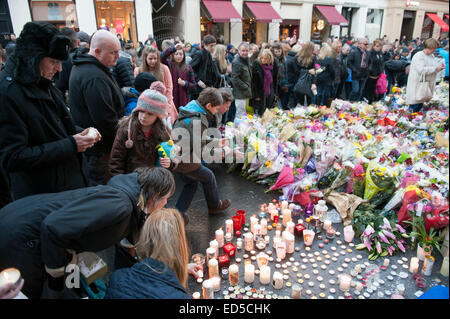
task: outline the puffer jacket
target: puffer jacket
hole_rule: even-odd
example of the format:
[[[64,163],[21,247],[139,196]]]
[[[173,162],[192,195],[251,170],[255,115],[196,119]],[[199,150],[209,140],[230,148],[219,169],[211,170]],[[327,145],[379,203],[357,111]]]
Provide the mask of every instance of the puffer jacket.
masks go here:
[[[146,258],[129,268],[125,268],[117,270],[113,273],[109,281],[109,285],[104,299],[191,299],[184,288],[180,283],[173,270],[163,263],[157,260],[150,258]]]
[[[127,87],[132,87],[134,82],[134,72],[131,61],[131,56],[129,57],[125,56],[121,56],[117,61],[116,65],[112,68],[112,74],[116,80],[120,88]]]

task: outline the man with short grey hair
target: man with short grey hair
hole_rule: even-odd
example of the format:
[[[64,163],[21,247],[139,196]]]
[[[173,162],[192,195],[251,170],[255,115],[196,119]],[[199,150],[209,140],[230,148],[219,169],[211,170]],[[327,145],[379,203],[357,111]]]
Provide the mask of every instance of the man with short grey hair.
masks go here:
[[[73,66],[69,83],[69,102],[75,123],[82,127],[96,127],[102,136],[102,140],[86,153],[91,183],[95,185],[106,183],[110,151],[114,141],[118,120],[124,115],[125,103],[120,89],[110,70],[116,63],[119,57],[120,43],[116,36],[105,30],[99,30],[92,36],[89,53],[77,52],[73,58]]]

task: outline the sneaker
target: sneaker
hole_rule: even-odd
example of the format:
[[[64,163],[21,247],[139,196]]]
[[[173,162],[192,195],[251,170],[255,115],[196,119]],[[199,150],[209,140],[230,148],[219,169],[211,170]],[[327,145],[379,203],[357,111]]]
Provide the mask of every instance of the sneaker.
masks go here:
[[[209,209],[209,214],[215,214],[222,211],[226,210],[231,205],[231,201],[228,199],[224,199],[226,200],[220,200],[220,203],[218,207],[214,209]]]

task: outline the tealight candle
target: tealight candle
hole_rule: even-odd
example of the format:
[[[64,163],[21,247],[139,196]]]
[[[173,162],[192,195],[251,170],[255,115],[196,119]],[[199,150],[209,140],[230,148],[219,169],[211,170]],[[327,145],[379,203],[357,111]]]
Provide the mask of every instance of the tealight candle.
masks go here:
[[[255,271],[255,266],[252,264],[246,264],[244,270],[244,281],[247,283],[253,283],[254,279]]]
[[[201,295],[199,292],[195,292],[192,294],[192,298],[195,299],[200,299]]]
[[[264,285],[266,285],[270,283],[271,268],[269,266],[265,265],[260,268],[260,283]]]
[[[0,273],[0,287],[9,283],[13,283],[16,289],[19,285],[21,281],[21,274],[19,270],[14,268],[7,268]]]
[[[239,266],[236,264],[232,264],[229,268],[229,280],[230,286],[234,286],[238,285],[239,281]]]
[[[272,278],[272,284],[275,290],[276,289],[282,289],[283,287],[283,276],[280,272],[276,271],[275,271]]]
[[[331,220],[327,219],[325,219],[324,222],[324,229],[327,230],[331,227],[332,223]]]
[[[388,267],[390,263],[390,260],[387,258],[385,258],[383,262],[383,265],[386,267]]]
[[[341,291],[347,291],[349,290],[351,285],[352,277],[346,274],[343,274],[339,276],[339,287]]]
[[[291,288],[291,297],[295,299],[300,299],[301,297],[302,289],[303,289],[300,285],[296,284],[293,284]]]
[[[221,248],[223,247],[224,243],[224,233],[222,229],[221,228],[217,230],[216,230],[215,234],[216,236],[216,240],[218,243],[218,247]]]

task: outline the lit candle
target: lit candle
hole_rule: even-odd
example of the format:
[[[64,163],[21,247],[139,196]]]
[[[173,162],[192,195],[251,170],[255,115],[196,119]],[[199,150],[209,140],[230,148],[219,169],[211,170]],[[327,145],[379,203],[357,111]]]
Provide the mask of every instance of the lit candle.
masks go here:
[[[347,225],[349,226],[344,227],[344,237],[345,241],[349,243],[352,242],[354,237],[355,233],[351,225]]]
[[[346,274],[343,274],[339,276],[339,287],[341,291],[347,291],[349,290],[351,285],[352,277]]]
[[[409,270],[411,273],[417,273],[419,269],[419,259],[416,257],[412,257],[410,261],[410,265]]]
[[[275,290],[276,289],[282,289],[283,287],[283,276],[280,272],[276,271],[275,271],[272,277],[272,284]]]
[[[210,280],[213,286],[214,292],[219,292],[220,290],[221,281],[220,277],[212,277],[214,278],[210,278]]]
[[[259,224],[258,223],[258,219],[254,216],[251,216],[250,219],[250,231],[254,234],[255,234],[255,230],[254,229],[255,225]]]
[[[261,235],[261,225],[257,224],[255,224],[253,228],[254,232],[253,231],[255,238],[260,235]]]
[[[277,258],[284,259],[286,256],[286,243],[283,241],[282,241],[277,244],[276,249]]]
[[[208,263],[210,259],[217,258],[216,252],[216,248],[214,247],[210,247],[206,250],[207,262]]]
[[[292,234],[294,234],[295,223],[291,221],[289,221],[288,223],[287,221],[286,227],[287,231],[291,233]]]
[[[238,285],[239,281],[239,266],[236,264],[232,264],[229,268],[229,280],[230,286],[234,286]]]
[[[315,234],[315,232],[311,230],[305,229],[303,232],[303,237],[305,246],[311,246],[314,240]]]
[[[281,237],[274,237],[273,240],[273,247],[275,250],[277,246],[281,241]]]
[[[359,275],[362,271],[362,268],[360,264],[356,264],[358,265],[355,265],[354,269],[356,270]]]
[[[270,236],[266,235],[264,238],[266,244],[269,244],[270,242]]]
[[[277,218],[278,216],[278,210],[274,209],[270,210],[270,212],[271,220],[274,221],[276,216]]]
[[[208,263],[209,274],[209,278],[218,277],[219,275],[218,263],[217,259],[213,258],[214,259],[210,259]]]
[[[286,253],[290,254],[294,252],[295,240],[295,236],[293,234],[289,233],[286,236]]]
[[[331,227],[332,223],[331,220],[327,219],[325,219],[324,222],[324,229],[327,230]]]
[[[234,232],[233,225],[233,220],[231,219],[227,219],[225,222],[225,231],[226,233],[230,233],[232,236]]]
[[[285,200],[281,202],[281,210],[284,210],[288,208],[288,203],[289,205],[288,201],[285,201]]]
[[[244,281],[247,283],[253,283],[254,279],[255,270],[255,266],[252,264],[245,264],[244,273]]]
[[[291,221],[291,211],[289,209],[286,209],[282,210],[283,221],[282,223],[285,228],[287,223],[287,222]]]
[[[293,284],[291,290],[291,297],[294,299],[299,299],[301,298],[302,288],[301,286],[297,284]]]
[[[245,233],[244,236],[244,243],[245,249],[246,251],[250,251],[254,249],[253,240],[253,234],[251,233]]]
[[[262,218],[260,223],[261,227],[261,233],[262,235],[266,235],[267,233],[267,221],[264,217],[263,220]]]
[[[290,233],[286,230],[282,232],[281,240],[284,241],[286,241],[286,235]]]
[[[289,204],[288,209],[291,211],[293,211],[296,205],[294,203],[290,203],[292,204]]]
[[[194,292],[192,295],[193,299],[200,299],[201,295],[199,292]]]
[[[447,256],[445,257],[444,257],[440,272],[442,276],[447,277],[449,276],[449,257]]]
[[[387,258],[385,258],[383,264],[385,267],[388,267],[390,263],[390,260]]]
[[[21,281],[21,274],[19,270],[14,268],[7,268],[0,273],[0,287],[9,283],[13,283],[14,284],[14,288],[17,288]]]
[[[216,230],[215,234],[216,236],[216,240],[218,243],[218,247],[221,248],[223,247],[224,243],[224,233],[222,229],[221,228],[217,230]]]
[[[238,238],[236,244],[236,246],[238,250],[242,249],[242,239],[240,238]]]
[[[260,268],[260,283],[264,285],[266,285],[270,283],[271,268],[269,266],[265,265]]]
[[[210,247],[214,248],[216,251],[216,258],[219,254],[219,245],[217,240],[212,240],[214,241],[210,241]]]
[[[213,299],[214,297],[214,291],[212,283],[210,280],[204,280],[202,284],[203,299]]]

